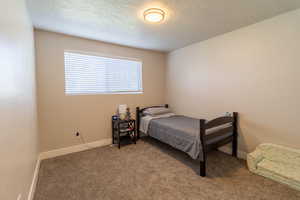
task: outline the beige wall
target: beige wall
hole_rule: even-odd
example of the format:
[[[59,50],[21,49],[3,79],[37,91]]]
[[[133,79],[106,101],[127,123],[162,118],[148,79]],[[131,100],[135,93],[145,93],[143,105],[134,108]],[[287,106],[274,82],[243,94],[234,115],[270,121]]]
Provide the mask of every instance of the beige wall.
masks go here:
[[[176,112],[196,117],[212,117],[227,111],[238,111],[240,115],[240,146],[242,150],[252,151],[258,143],[271,142],[300,148],[300,121],[299,117],[300,111],[300,28],[299,24],[300,18],[300,10],[296,10],[227,34],[171,52],[168,56],[167,79],[167,101]]]
[[[36,102],[35,87],[34,47],[33,42],[33,29],[27,14],[24,0],[2,0],[0,8],[0,53],[1,57],[0,62],[0,157],[0,200],[16,200],[19,194],[22,194],[22,199],[26,199],[32,179],[38,153],[37,144]]]
[[[36,53],[37,63],[39,124],[41,137],[41,150],[46,151],[69,146],[76,145],[81,143],[80,139],[73,134],[78,130],[81,132],[87,142],[91,142],[103,139],[111,138],[111,117],[116,111],[118,104],[129,104],[131,111],[135,111],[135,107],[139,106],[165,103],[164,99],[165,87],[165,54],[160,53],[115,45],[54,33],[38,30],[35,31],[36,47]],[[143,62],[143,84],[144,94],[100,95],[65,96],[64,92],[64,50],[69,50],[89,52],[141,59]]]

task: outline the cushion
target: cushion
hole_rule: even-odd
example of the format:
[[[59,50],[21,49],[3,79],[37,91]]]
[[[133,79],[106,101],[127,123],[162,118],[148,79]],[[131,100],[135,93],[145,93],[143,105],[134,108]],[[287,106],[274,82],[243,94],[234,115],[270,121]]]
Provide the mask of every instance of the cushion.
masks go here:
[[[274,180],[288,185],[296,190],[300,190],[300,150],[279,145],[265,143],[258,146],[255,151],[247,155],[247,162],[249,170],[252,172]]]
[[[292,165],[298,165],[296,166],[300,167],[300,150],[298,149],[291,148],[280,145],[272,144],[268,143],[264,143],[264,144],[259,145],[256,150],[256,151],[260,151],[263,155],[264,158],[278,162],[283,163],[291,164]]]
[[[277,162],[271,160],[265,159],[262,160],[262,161],[257,164],[257,173],[261,175],[279,182],[281,182],[299,190],[300,186],[300,168],[296,165],[289,165],[285,163]]]

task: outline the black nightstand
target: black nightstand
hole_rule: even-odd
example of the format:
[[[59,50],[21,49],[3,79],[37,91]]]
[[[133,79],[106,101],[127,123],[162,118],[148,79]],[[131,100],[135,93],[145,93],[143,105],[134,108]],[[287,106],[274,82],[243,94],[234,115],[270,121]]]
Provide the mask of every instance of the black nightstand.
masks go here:
[[[113,119],[112,117],[112,143],[114,144],[118,144],[118,148],[120,148],[122,140],[124,139],[124,141],[129,141],[136,144],[136,129],[135,120],[131,119],[129,120]]]

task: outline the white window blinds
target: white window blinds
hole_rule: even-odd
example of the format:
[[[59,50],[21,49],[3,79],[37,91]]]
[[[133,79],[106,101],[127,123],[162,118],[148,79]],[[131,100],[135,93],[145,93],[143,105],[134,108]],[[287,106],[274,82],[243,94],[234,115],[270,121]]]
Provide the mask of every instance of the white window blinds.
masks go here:
[[[64,52],[65,68],[65,93],[70,95],[83,94],[92,94],[127,93],[142,93],[142,62],[133,60],[105,57],[90,55],[80,54],[82,53]]]

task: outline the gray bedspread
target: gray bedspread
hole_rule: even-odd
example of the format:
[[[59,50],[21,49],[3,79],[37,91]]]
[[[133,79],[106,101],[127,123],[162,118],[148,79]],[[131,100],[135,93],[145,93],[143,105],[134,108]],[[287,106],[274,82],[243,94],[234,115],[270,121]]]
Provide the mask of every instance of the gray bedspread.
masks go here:
[[[148,132],[150,136],[170,145],[175,148],[185,152],[194,159],[198,159],[203,160],[200,137],[200,124],[199,119],[178,115],[165,118],[153,119],[150,122]],[[233,133],[227,133],[217,138],[213,138],[213,140],[208,142],[213,142],[220,139],[227,137]],[[212,132],[216,130],[209,131],[208,134],[212,133]],[[225,128],[224,127],[219,128]]]
[[[200,127],[199,120],[197,119],[179,115],[176,115],[171,117],[165,118],[155,119],[151,120],[149,127],[148,133],[150,136],[155,138],[174,147],[175,148],[185,152],[189,155],[194,159],[198,158],[200,151],[200,138],[199,131]],[[203,157],[201,153],[200,158]]]

